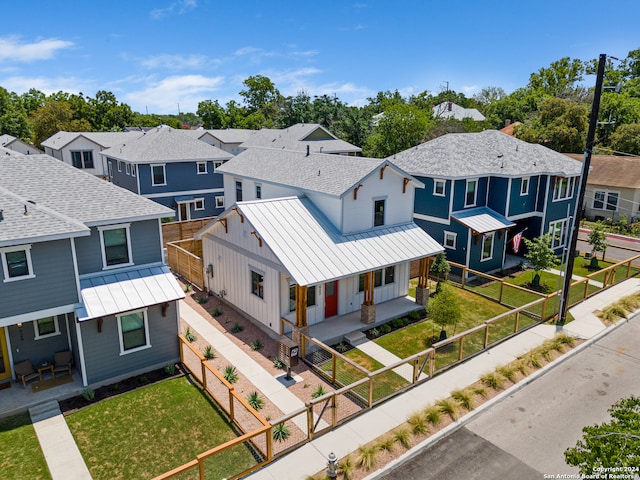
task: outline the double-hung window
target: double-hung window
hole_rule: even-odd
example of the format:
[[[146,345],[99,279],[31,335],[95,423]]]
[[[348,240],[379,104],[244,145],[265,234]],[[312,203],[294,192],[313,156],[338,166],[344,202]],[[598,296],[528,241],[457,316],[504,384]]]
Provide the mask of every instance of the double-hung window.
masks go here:
[[[2,264],[4,282],[26,279],[35,277],[33,270],[30,250],[32,245],[22,245],[20,246],[8,247],[0,249],[0,253]]]
[[[385,199],[374,200],[374,226],[383,226],[385,223]]]
[[[551,248],[554,249],[565,246],[567,238],[567,221],[568,220],[564,219],[549,223],[549,232],[551,236]]]
[[[150,343],[148,326],[147,309],[132,311],[117,316],[117,321],[119,333],[120,351],[121,355],[130,353],[151,347]]]
[[[197,162],[197,174],[199,175],[208,173],[207,172],[207,162]]]
[[[235,182],[236,202],[241,202],[243,198],[242,181],[240,180],[236,180]]]
[[[54,316],[42,318],[33,322],[34,324],[35,340],[39,340],[39,339],[53,336],[61,334],[60,333],[58,317]]]
[[[521,179],[521,183],[520,194],[522,196],[528,195],[529,191],[530,177],[525,177]]]
[[[203,210],[205,209],[204,204],[204,198],[196,198],[194,201],[194,210],[199,211]]]
[[[457,236],[456,232],[444,231],[444,241],[443,246],[446,248],[452,249],[456,250],[456,240]]]
[[[215,198],[215,202],[216,208],[224,208],[224,197],[222,196],[216,196]]]
[[[494,242],[495,232],[491,232],[483,235],[482,244],[481,261],[486,261],[492,259],[493,253]]]
[[[92,151],[88,149],[88,151],[71,151],[72,164],[75,168],[82,169],[89,169],[94,168],[94,164],[93,160]]]
[[[102,249],[103,269],[114,268],[133,264],[132,258],[130,237],[129,224],[117,225],[98,227]]]
[[[553,201],[564,200],[572,198],[576,182],[577,177],[555,177],[554,186],[553,197]]]
[[[593,205],[593,209],[615,211],[619,210],[618,209],[619,192],[601,191],[595,191]]]
[[[477,191],[477,180],[467,180],[466,183],[465,198],[465,202],[464,206],[466,207],[475,206],[477,198],[476,199]]]
[[[151,165],[152,179],[152,186],[162,186],[166,185],[166,172],[164,164],[158,164],[154,165]]]
[[[434,186],[433,195],[436,196],[445,196],[445,192],[446,182],[444,179],[435,179],[434,182]]]

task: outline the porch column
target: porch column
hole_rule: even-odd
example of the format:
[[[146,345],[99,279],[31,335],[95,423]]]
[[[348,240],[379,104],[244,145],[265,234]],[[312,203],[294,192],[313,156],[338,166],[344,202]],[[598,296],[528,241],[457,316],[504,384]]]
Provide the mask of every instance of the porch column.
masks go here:
[[[296,325],[299,327],[307,327],[307,286],[301,286],[297,284],[295,285],[296,292]]]
[[[416,303],[423,306],[427,305],[429,297],[428,276],[430,264],[430,257],[420,258],[419,265],[418,285],[416,289]]]
[[[375,323],[376,309],[374,301],[374,271],[364,273],[364,296],[363,303],[361,306],[361,322],[367,324]]]

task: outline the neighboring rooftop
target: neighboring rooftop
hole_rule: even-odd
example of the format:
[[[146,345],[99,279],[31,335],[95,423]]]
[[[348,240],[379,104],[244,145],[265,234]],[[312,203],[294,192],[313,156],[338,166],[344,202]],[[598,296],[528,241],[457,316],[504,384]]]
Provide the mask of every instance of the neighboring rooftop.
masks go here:
[[[478,133],[450,133],[388,157],[390,161],[412,175],[455,179],[460,178],[469,178],[489,175],[509,177],[517,177],[544,174],[566,176],[575,176],[581,174],[581,163],[541,145],[528,143],[495,130],[486,130]]]
[[[640,188],[640,157],[607,155],[591,155],[590,168],[587,180],[587,184],[593,184],[611,187],[636,189]],[[584,154],[565,154],[569,157],[582,162],[584,158]]]
[[[510,136],[515,136],[514,134],[514,130],[517,126],[522,125],[522,122],[516,121],[510,123],[501,129],[499,131]]]
[[[199,160],[228,159],[232,157],[229,153],[192,137],[190,133],[186,134],[179,130],[165,127],[153,129],[145,132],[137,132],[135,136],[122,141],[122,143],[103,150],[101,154],[109,157],[134,163],[167,162],[179,162]]]
[[[334,153],[357,154],[361,152],[361,148],[351,144],[336,137],[319,124],[309,124],[299,123],[284,129],[264,129],[253,131],[244,142],[240,145],[242,148],[259,147],[265,147],[291,150],[306,151],[308,145],[312,152],[323,153]]]
[[[453,118],[458,120],[462,120],[466,118],[469,118],[475,121],[485,121],[485,116],[480,113],[476,108],[464,108],[452,102],[448,101],[433,107],[433,111],[434,117],[449,118]]]
[[[364,178],[386,163],[392,163],[387,160],[370,158],[314,153],[306,154],[306,152],[255,147],[244,151],[216,169],[219,172],[296,188],[305,191],[314,191],[336,196],[342,196]],[[422,183],[416,182],[420,187]]]
[[[44,147],[48,147],[54,150],[60,150],[79,137],[83,137],[97,144],[103,148],[108,148],[123,142],[130,138],[134,138],[140,135],[140,131],[120,132],[72,132],[60,131],[47,139],[40,144]]]
[[[35,203],[36,206],[45,208],[60,216],[64,216],[89,226],[116,222],[160,218],[175,215],[173,210],[105,181],[45,154],[30,155],[0,156],[0,187],[14,195]]]

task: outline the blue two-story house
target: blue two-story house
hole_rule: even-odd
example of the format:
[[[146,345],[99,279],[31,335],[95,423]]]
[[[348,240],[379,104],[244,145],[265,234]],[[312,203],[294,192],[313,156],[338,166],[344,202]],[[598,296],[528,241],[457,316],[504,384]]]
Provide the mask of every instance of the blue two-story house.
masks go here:
[[[425,184],[425,189],[415,191],[414,221],[444,246],[448,259],[478,271],[491,272],[503,268],[507,254],[523,255],[524,245],[513,238],[520,233],[530,239],[551,232],[553,249],[559,254],[567,244],[568,217],[574,212],[582,163],[538,144],[531,144],[493,130],[477,133],[448,134],[387,158]]]
[[[38,367],[44,362],[52,363],[57,352],[72,352],[74,377],[81,380],[83,386],[102,384],[156,368],[178,359],[179,314],[177,301],[185,295],[163,260],[160,220],[172,213],[170,209],[107,182],[47,155],[0,156],[0,313],[0,383],[17,377],[15,365]]]
[[[109,180],[115,184],[172,209],[168,217],[181,221],[215,216],[224,210],[224,193],[222,176],[215,171],[233,155],[183,132],[167,127],[161,127],[142,132],[135,137],[129,137],[120,144],[104,150],[101,153],[107,165]]]

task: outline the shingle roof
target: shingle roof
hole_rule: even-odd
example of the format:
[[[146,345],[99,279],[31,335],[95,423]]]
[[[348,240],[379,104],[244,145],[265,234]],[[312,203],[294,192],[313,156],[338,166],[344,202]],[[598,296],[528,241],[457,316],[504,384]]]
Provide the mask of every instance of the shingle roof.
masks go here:
[[[41,143],[42,147],[48,147],[54,150],[60,150],[78,137],[84,137],[99,145],[104,149],[121,143],[127,139],[140,135],[140,131],[122,132],[72,132],[60,131]]]
[[[462,120],[466,118],[470,118],[476,121],[481,121],[485,120],[485,116],[476,109],[474,108],[464,108],[452,102],[443,102],[440,104],[433,107],[434,117],[450,118],[454,118],[458,120]]]
[[[234,143],[241,143],[247,140],[256,130],[244,129],[211,129],[206,131],[222,142],[227,144]]]
[[[587,179],[587,185],[592,184],[610,187],[640,189],[640,157],[605,155],[591,155],[590,170]],[[584,158],[584,154],[565,154],[568,156],[581,162]]]
[[[528,143],[494,130],[486,130],[478,133],[453,133],[442,136],[391,156],[387,158],[411,175],[444,178],[469,178],[490,175],[506,177],[517,177],[543,174],[569,176],[579,175],[581,171],[581,163],[541,145]]]
[[[277,148],[291,150],[306,151],[308,145],[312,152],[333,153],[357,153],[361,152],[361,148],[339,139],[318,124],[304,124],[300,123],[284,129],[264,129],[253,131],[241,145],[242,148],[261,147]]]
[[[254,228],[258,235],[273,252],[294,280],[301,285],[310,285],[341,278],[432,255],[442,251],[443,247],[413,222],[381,228],[350,235],[342,235],[314,205],[308,198],[288,197],[251,202],[240,202],[235,205]],[[214,224],[210,224],[196,234],[197,239]]]
[[[340,196],[348,191],[362,179],[389,161],[381,159],[312,153],[307,156],[305,152],[255,147],[242,152],[221,166],[217,168],[217,172],[249,178],[292,187],[305,191],[312,191],[325,193],[331,195]]]
[[[4,188],[0,187],[0,247],[22,243],[71,237],[89,234],[89,228],[78,222],[58,214],[41,205],[28,202],[25,198],[18,196]]]
[[[184,134],[171,128],[159,128],[137,134],[137,138],[131,138],[121,144],[102,151],[102,155],[134,163],[167,162],[178,162],[200,160],[228,159],[233,156],[218,148]]]
[[[43,206],[61,215],[65,216],[89,226],[112,222],[160,218],[173,215],[175,211],[73,167],[46,154],[30,155],[0,156],[0,186],[14,194]]]

